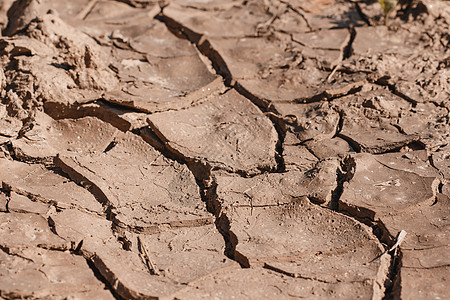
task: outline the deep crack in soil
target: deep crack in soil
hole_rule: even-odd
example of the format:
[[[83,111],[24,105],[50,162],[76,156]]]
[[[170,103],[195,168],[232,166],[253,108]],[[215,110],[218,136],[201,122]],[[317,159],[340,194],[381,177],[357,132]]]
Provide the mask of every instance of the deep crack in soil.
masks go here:
[[[81,0],[66,2],[51,0],[0,0],[0,88],[0,299],[72,298],[91,299],[242,299],[285,298],[442,299],[450,297],[447,285],[449,270],[448,216],[450,203],[449,42],[450,6],[446,1],[428,0],[400,1],[385,23],[378,1],[324,1],[108,0]]]

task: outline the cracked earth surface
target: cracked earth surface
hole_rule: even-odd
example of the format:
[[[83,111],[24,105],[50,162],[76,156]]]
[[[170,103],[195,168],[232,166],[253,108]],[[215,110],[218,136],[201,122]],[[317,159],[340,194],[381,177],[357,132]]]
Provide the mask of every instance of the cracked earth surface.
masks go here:
[[[0,299],[326,299],[448,299],[450,274],[450,123],[450,2],[442,0],[401,1],[386,26],[377,1],[310,0],[182,0],[162,1],[140,0],[16,0],[4,0],[0,2],[0,65],[1,102],[0,112]]]

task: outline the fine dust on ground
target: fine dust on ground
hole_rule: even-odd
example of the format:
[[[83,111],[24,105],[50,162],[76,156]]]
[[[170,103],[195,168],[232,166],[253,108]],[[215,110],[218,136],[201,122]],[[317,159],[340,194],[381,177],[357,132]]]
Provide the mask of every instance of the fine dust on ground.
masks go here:
[[[450,261],[450,122],[450,2],[442,0],[401,0],[385,25],[378,1],[316,0],[75,0],[4,0],[0,2],[0,98],[0,299],[449,299]]]

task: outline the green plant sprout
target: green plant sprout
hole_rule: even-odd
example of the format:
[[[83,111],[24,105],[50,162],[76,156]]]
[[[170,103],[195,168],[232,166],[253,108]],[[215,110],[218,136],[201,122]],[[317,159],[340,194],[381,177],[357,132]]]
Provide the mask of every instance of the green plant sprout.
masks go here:
[[[384,12],[385,21],[385,25],[387,25],[387,22],[389,14],[394,10],[398,2],[398,0],[378,0]]]

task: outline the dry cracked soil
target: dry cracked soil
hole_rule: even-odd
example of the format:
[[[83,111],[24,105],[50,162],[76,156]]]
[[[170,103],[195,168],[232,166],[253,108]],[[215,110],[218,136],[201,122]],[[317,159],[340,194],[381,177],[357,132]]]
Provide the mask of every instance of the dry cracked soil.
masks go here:
[[[376,0],[181,0],[163,1],[141,0],[0,0],[0,246],[0,299],[450,299],[450,47],[450,2],[443,0],[400,1],[385,23],[381,8]]]

